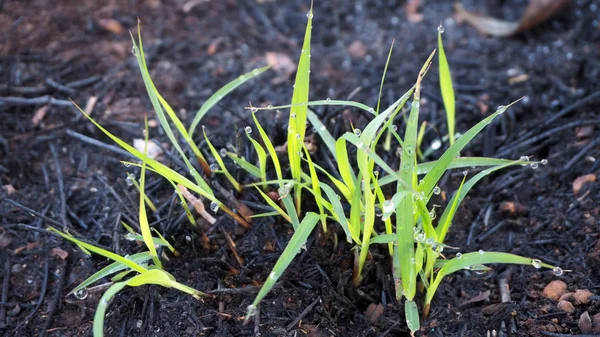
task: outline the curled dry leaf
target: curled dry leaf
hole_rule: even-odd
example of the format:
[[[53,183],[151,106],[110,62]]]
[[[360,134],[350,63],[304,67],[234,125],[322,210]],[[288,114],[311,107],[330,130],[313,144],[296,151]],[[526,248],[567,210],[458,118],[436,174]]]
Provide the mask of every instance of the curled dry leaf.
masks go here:
[[[573,194],[578,195],[582,188],[585,184],[590,182],[594,182],[598,179],[597,178],[595,174],[589,174],[581,176],[580,176],[576,178],[573,182],[572,186],[573,188]]]
[[[512,22],[478,14],[467,11],[460,2],[455,4],[455,8],[460,18],[466,21],[473,26],[480,32],[487,35],[506,37],[515,35],[521,32],[526,31],[549,19],[564,7],[570,3],[570,0],[530,0],[529,4],[518,22]]]
[[[203,217],[206,220],[212,225],[217,221],[211,214],[207,212],[202,202],[197,198],[189,192],[187,188],[180,184],[177,185],[177,186],[181,193],[188,202],[190,202],[199,215]]]
[[[100,19],[98,22],[99,26],[103,28],[105,30],[113,34],[118,35],[123,34],[126,30],[120,22],[114,19]]]

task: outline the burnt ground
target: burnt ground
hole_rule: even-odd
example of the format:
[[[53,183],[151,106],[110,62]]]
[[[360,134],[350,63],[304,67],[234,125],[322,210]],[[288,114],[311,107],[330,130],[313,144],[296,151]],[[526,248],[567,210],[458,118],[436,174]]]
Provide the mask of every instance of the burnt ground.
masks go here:
[[[0,1],[0,176],[2,196],[32,209],[27,212],[13,202],[0,202],[0,332],[5,336],[90,336],[93,313],[101,293],[93,292],[82,301],[66,293],[108,261],[97,256],[87,257],[73,246],[41,230],[53,220],[83,238],[124,255],[140,251],[142,247],[124,239],[119,221],[137,222],[136,191],[125,183],[126,171],[136,173],[118,162],[127,157],[88,142],[83,135],[107,144],[112,143],[71,107],[68,97],[84,106],[91,103],[92,114],[101,124],[128,141],[141,137],[144,114],[151,111],[131,50],[127,29],[134,30],[139,16],[154,80],[165,97],[187,121],[213,91],[233,78],[266,63],[266,52],[277,52],[297,62],[309,1],[198,1],[194,7],[184,1],[33,1]],[[408,21],[402,1],[363,2],[315,1],[311,98],[349,98],[371,104],[376,102],[380,78],[391,39],[396,41],[382,102],[389,105],[414,83],[419,68],[436,44],[436,26],[445,23],[445,43],[457,91],[457,131],[464,131],[499,105],[526,96],[461,154],[516,158],[525,155],[550,162],[536,170],[526,167],[507,170],[482,182],[465,202],[453,224],[448,243],[465,251],[498,250],[535,257],[572,271],[560,277],[570,290],[587,289],[596,293],[600,280],[599,200],[600,185],[591,181],[575,194],[572,185],[576,177],[599,174],[600,35],[599,4],[593,0],[577,0],[553,19],[514,38],[485,37],[466,24],[457,22],[450,1],[425,2],[420,23]],[[182,254],[164,265],[181,282],[216,296],[202,301],[159,287],[128,288],[115,298],[109,308],[105,331],[107,336],[293,336],[407,336],[402,308],[393,298],[389,260],[384,250],[375,250],[365,269],[365,280],[357,290],[350,286],[353,257],[349,244],[334,246],[330,236],[317,231],[308,242],[308,250],[299,255],[261,306],[260,320],[243,327],[245,311],[292,233],[280,219],[264,218],[245,230],[221,213],[215,226],[190,226],[173,196],[171,187],[158,177],[149,174],[148,192],[160,209],[150,218]],[[465,270],[444,280],[420,334],[430,336],[484,336],[488,330],[513,329],[516,336],[543,336],[544,332],[580,335],[579,316],[586,311],[592,316],[600,312],[597,296],[568,314],[557,309],[555,302],[540,295],[542,290],[556,275],[529,267],[496,266],[483,276]],[[283,70],[271,70],[225,99],[203,121],[218,148],[231,141],[244,154],[251,154],[242,132],[250,117],[244,105],[286,104],[291,98],[293,76]],[[446,130],[435,70],[425,79],[421,117],[433,126],[425,137],[425,146]],[[351,109],[316,108],[336,136],[366,122],[364,117]],[[516,20],[525,1],[466,1],[464,7]],[[279,119],[266,112],[259,117],[277,145],[284,143],[286,112]],[[237,197],[258,213],[260,197],[249,189]],[[512,301],[501,305],[498,280],[508,278]],[[385,305],[384,313],[372,323],[364,313],[370,303]],[[446,178],[442,189],[451,194],[461,173]],[[236,260],[226,240],[226,232],[234,239],[241,261]],[[157,127],[150,134],[159,141],[167,140]],[[323,148],[314,155],[317,162],[326,162]],[[239,171],[240,181],[250,180]],[[165,162],[177,165],[169,155]]]

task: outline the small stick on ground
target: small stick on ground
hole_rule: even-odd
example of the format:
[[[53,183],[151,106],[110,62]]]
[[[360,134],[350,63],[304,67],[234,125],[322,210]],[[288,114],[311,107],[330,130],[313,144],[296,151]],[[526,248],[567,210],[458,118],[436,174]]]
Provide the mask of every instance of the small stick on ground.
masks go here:
[[[187,201],[191,203],[194,208],[198,213],[201,216],[206,220],[212,225],[217,221],[211,214],[207,212],[202,202],[190,193],[187,188],[180,184],[177,184],[178,188]]]
[[[510,269],[507,269],[506,271],[499,275],[498,283],[499,289],[501,296],[501,302],[503,303],[510,302],[511,300],[509,282],[510,282],[511,274]],[[516,326],[515,322],[514,317],[511,317],[508,323],[509,327],[509,335],[516,335]]]
[[[288,324],[286,328],[288,332],[289,331],[295,328],[300,321],[310,312],[321,299],[319,298],[318,298],[310,304],[304,311],[289,324]]]

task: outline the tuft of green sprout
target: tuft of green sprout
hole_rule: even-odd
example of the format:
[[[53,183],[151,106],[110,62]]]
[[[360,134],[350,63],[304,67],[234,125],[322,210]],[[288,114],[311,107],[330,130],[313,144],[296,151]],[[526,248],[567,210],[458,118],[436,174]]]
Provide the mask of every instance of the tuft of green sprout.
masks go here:
[[[216,198],[210,186],[183,152],[171,124],[191,149],[202,172],[208,177],[213,173],[223,174],[233,187],[241,192],[243,187],[228,170],[223,158],[227,157],[257,180],[246,187],[253,187],[275,211],[253,216],[280,216],[292,225],[294,233],[253,302],[248,308],[246,319],[257,313],[257,306],[283,274],[296,255],[304,248],[308,237],[318,222],[326,232],[329,221],[342,227],[347,241],[358,249],[352,281],[358,287],[362,280],[362,273],[371,244],[385,244],[390,255],[397,300],[404,298],[405,317],[408,328],[413,332],[420,328],[419,310],[415,298],[418,292],[424,293],[423,316],[428,315],[433,297],[443,277],[460,270],[487,270],[486,264],[505,263],[531,265],[536,268],[551,268],[557,276],[562,274],[562,269],[531,258],[500,252],[455,253],[453,259],[446,259],[441,252],[448,247],[445,241],[453,219],[462,201],[475,184],[493,172],[515,165],[530,165],[538,162],[480,157],[460,157],[460,153],[484,128],[516,102],[498,107],[497,111],[472,127],[459,137],[455,133],[455,101],[449,66],[442,44],[443,27],[438,27],[438,56],[440,88],[447,116],[448,148],[437,160],[422,162],[432,151],[441,147],[441,142],[425,151],[420,150],[427,124],[418,125],[420,106],[421,83],[431,64],[436,51],[432,52],[420,70],[414,86],[410,88],[391,105],[381,110],[381,94],[392,53],[390,49],[381,81],[376,108],[359,102],[327,99],[309,102],[311,39],[313,12],[311,3],[291,101],[289,105],[261,107],[249,107],[257,132],[247,125],[245,132],[257,155],[256,165],[225,149],[217,151],[203,127],[203,135],[215,163],[210,165],[192,138],[199,123],[212,106],[237,87],[265,71],[267,67],[256,69],[227,84],[208,99],[195,116],[190,127],[186,129],[173,110],[156,89],[148,71],[138,26],[138,43],[133,39],[133,49],[151,102],[162,127],[173,145],[184,161],[192,180],[134,148],[109,132],[82,111],[85,116],[116,143],[141,160],[142,164],[126,163],[142,167],[142,179],[140,183],[140,220],[141,236],[131,232],[126,235],[133,239],[143,239],[149,251],[125,258],[84,243],[67,234],[58,234],[84,248],[116,261],[82,283],[76,292],[103,277],[122,270],[138,272],[133,278],[116,283],[107,290],[99,304],[94,323],[94,336],[101,336],[103,317],[108,301],[125,286],[136,286],[152,283],[175,288],[195,296],[203,294],[176,282],[168,273],[161,269],[155,246],[169,244],[161,237],[153,238],[147,223],[145,207],[149,200],[144,193],[144,177],[146,169],[162,176],[172,184],[193,224],[194,220],[185,201],[190,190],[210,201],[212,211],[221,209],[243,225],[248,226],[248,220],[237,214]],[[323,105],[348,106],[368,112],[373,118],[362,130],[354,129],[335,139],[310,107]],[[257,112],[290,108],[287,147],[291,177],[286,177],[272,142],[256,117]],[[438,220],[430,202],[432,196],[440,193],[439,181],[449,169],[485,168],[467,180],[467,173]],[[314,163],[304,141],[308,120],[337,164],[337,170],[328,170]],[[303,190],[315,201],[317,211],[303,214],[300,208]],[[409,110],[402,137],[398,132],[395,120],[402,108],[408,105]],[[377,153],[396,151],[400,158],[400,166],[394,169]],[[269,186],[276,186],[281,203],[273,201],[266,192]],[[270,159],[275,169],[276,180],[267,180],[267,163]],[[394,194],[385,194],[384,185],[395,184]],[[379,233],[375,228],[376,222],[383,222],[385,230]],[[351,204],[349,214],[344,211],[343,203]],[[146,267],[150,259],[154,265],[152,269]],[[357,151],[348,152],[348,146],[354,147]]]

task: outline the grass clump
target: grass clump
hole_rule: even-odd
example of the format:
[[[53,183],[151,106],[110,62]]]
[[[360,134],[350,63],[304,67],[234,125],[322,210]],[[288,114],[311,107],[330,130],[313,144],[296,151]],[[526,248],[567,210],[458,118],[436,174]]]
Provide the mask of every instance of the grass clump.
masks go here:
[[[529,265],[554,269],[556,275],[563,273],[561,269],[534,259],[501,252],[456,253],[450,260],[441,253],[447,248],[446,239],[456,212],[467,194],[477,182],[496,171],[512,166],[536,163],[527,161],[476,157],[460,157],[461,151],[489,124],[504,113],[513,103],[501,107],[457,138],[454,130],[455,102],[449,67],[443,48],[442,38],[443,28],[438,28],[438,57],[440,84],[448,125],[448,147],[438,159],[426,162],[419,161],[426,156],[419,151],[425,128],[424,124],[419,128],[421,84],[437,51],[432,52],[419,71],[415,84],[387,108],[381,108],[381,94],[388,65],[392,57],[391,47],[380,85],[380,92],[375,108],[359,102],[336,100],[309,101],[311,50],[310,44],[313,17],[312,6],[307,15],[307,23],[295,81],[291,104],[273,107],[249,107],[255,125],[245,127],[245,133],[257,156],[256,165],[227,150],[217,151],[203,127],[203,136],[214,161],[211,166],[192,138],[203,116],[225,95],[266,69],[260,68],[241,76],[216,92],[200,109],[187,129],[157,90],[149,74],[139,33],[137,44],[133,37],[134,52],[151,102],[163,129],[184,162],[192,179],[151,158],[119,139],[86,115],[95,125],[123,148],[141,160],[142,177],[140,183],[140,235],[129,233],[146,244],[149,251],[125,258],[86,244],[65,233],[59,234],[80,247],[114,260],[113,264],[95,274],[76,289],[80,290],[102,277],[123,270],[139,273],[130,279],[116,283],[106,292],[98,308],[94,328],[94,336],[102,336],[101,324],[108,300],[126,286],[137,286],[152,283],[175,288],[197,297],[203,294],[179,283],[162,269],[155,245],[165,243],[164,239],[152,237],[148,224],[144,191],[144,178],[146,169],[158,174],[170,182],[182,201],[191,199],[191,192],[197,193],[210,202],[212,211],[221,209],[246,227],[251,220],[240,215],[218,200],[204,177],[216,173],[223,174],[236,191],[243,192],[243,187],[228,170],[223,158],[227,157],[256,179],[246,187],[253,187],[275,211],[256,216],[280,216],[292,225],[294,233],[254,301],[248,308],[248,318],[257,313],[258,304],[268,293],[303,247],[319,221],[325,233],[331,223],[341,226],[348,242],[355,246],[357,252],[352,280],[355,287],[362,282],[362,273],[371,245],[384,244],[391,257],[393,278],[397,300],[404,298],[405,316],[408,328],[413,332],[419,329],[418,293],[422,292],[421,313],[427,317],[434,296],[443,277],[460,270],[486,270],[485,264],[506,263]],[[324,105],[348,106],[364,110],[373,117],[363,130],[356,128],[335,138],[310,107]],[[287,142],[290,177],[284,177],[285,168],[279,160],[274,145],[255,115],[290,107]],[[430,201],[433,196],[440,193],[439,181],[448,170],[470,167],[485,168],[470,178],[467,173],[438,220]],[[314,162],[304,141],[308,121],[338,165],[336,170],[328,170]],[[377,152],[397,150],[400,160],[400,167],[392,168]],[[195,163],[187,158],[171,124],[195,155]],[[303,213],[300,207],[302,198],[307,196],[316,203],[315,210]],[[404,107],[408,107],[402,135],[398,131],[396,121]],[[273,186],[278,190],[279,202],[273,201],[267,192]],[[269,161],[273,164],[276,180],[269,180],[267,165]],[[194,198],[193,205],[204,212],[201,202]],[[376,231],[376,223],[383,223],[383,231]],[[194,223],[191,213],[186,209],[190,221]],[[345,211],[344,204],[349,204],[349,212]]]

